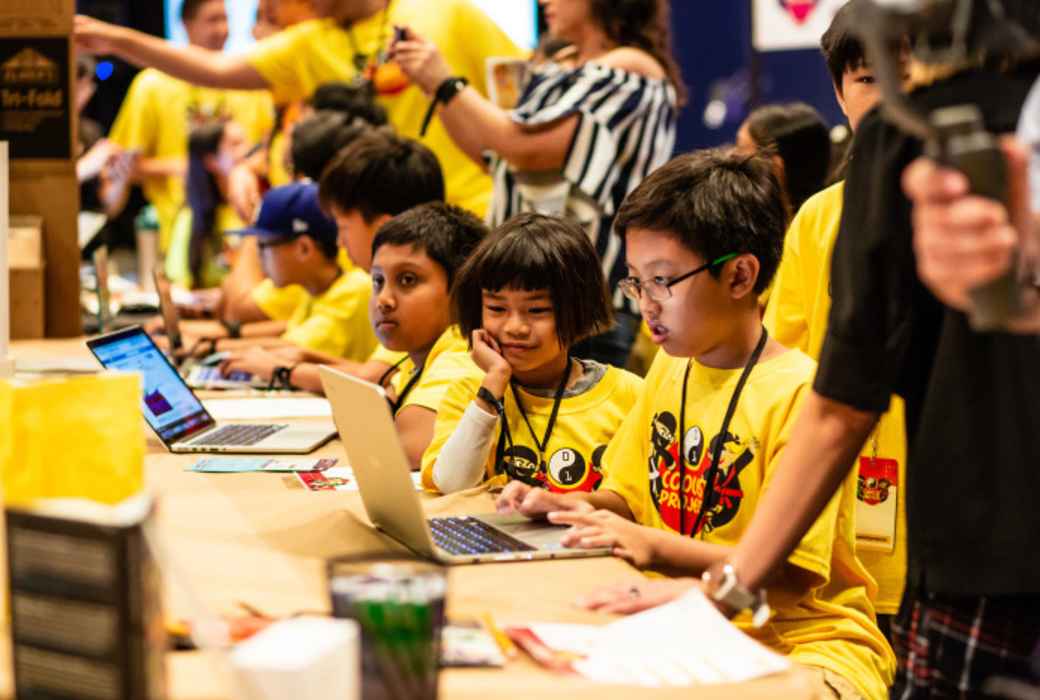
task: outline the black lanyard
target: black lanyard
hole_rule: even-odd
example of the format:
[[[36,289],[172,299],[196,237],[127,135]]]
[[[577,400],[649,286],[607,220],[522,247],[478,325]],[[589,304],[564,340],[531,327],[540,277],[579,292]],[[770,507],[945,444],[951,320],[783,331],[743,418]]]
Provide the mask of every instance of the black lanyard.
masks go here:
[[[392,414],[396,415],[410,391],[411,391],[420,379],[425,367],[425,360],[423,365],[416,368],[398,396],[396,401],[387,397]],[[397,362],[386,371],[380,378],[378,382],[379,386],[384,386],[386,382],[392,375],[410,357],[406,356]]]
[[[571,361],[569,356],[567,366],[554,395],[554,400],[546,430],[540,442],[526,412],[515,383],[511,379],[510,386],[517,406],[532,438],[538,450],[539,464],[535,466],[539,469],[544,459],[544,454],[549,444],[569,377],[571,372]],[[507,417],[503,411],[501,417],[502,429],[498,448],[496,470],[501,464],[505,446],[503,439],[511,451],[514,445]]]
[[[706,514],[706,509],[714,490],[714,482],[731,421],[736,409],[743,389],[752,370],[759,360],[768,340],[768,333],[763,325],[761,336],[745,366],[732,395],[722,424],[722,428],[716,440],[712,453],[710,466],[705,476],[705,486],[700,509],[690,534],[692,538],[696,536]],[[678,441],[679,471],[679,483],[680,535],[685,533],[685,472],[686,468],[685,437],[685,422],[686,402],[691,360],[687,364],[683,380]]]

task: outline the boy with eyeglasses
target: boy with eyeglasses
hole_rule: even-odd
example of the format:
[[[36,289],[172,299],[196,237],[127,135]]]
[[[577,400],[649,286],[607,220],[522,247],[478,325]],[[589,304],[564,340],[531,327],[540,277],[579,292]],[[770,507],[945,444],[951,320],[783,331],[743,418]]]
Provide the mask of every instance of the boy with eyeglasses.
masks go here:
[[[264,197],[255,224],[240,233],[256,237],[264,272],[278,288],[296,284],[308,291],[307,301],[299,306],[287,323],[285,332],[277,338],[225,338],[214,342],[214,349],[229,350],[257,347],[272,349],[284,346],[293,346],[359,362],[367,361],[378,343],[368,319],[368,305],[372,286],[367,274],[357,267],[344,271],[338,261],[338,229],[335,221],[324,213],[319,203],[318,186],[312,183],[297,183],[270,190]],[[277,366],[273,365],[263,372],[254,366],[235,368],[269,380]],[[282,385],[291,386],[291,375],[280,378]]]
[[[725,151],[704,151],[677,158],[654,173],[628,196],[614,224],[625,234],[629,276],[621,283],[625,294],[639,302],[655,343],[663,347],[648,374],[642,394],[610,444],[603,459],[604,481],[597,493],[558,495],[510,483],[499,498],[499,510],[547,516],[552,522],[573,525],[564,542],[570,546],[605,547],[639,567],[704,578],[655,579],[593,593],[583,603],[613,612],[632,612],[664,602],[699,584],[723,605],[725,573],[717,568],[741,537],[774,473],[800,402],[808,391],[816,365],[806,356],[771,339],[762,324],[757,301],[778,268],[786,220],[780,187],[766,160]],[[878,629],[869,595],[876,585],[854,555],[854,483],[848,480],[767,589],[771,610],[758,597],[755,619],[736,620],[756,639],[812,670],[821,692],[845,698],[883,697],[893,674],[893,653]]]

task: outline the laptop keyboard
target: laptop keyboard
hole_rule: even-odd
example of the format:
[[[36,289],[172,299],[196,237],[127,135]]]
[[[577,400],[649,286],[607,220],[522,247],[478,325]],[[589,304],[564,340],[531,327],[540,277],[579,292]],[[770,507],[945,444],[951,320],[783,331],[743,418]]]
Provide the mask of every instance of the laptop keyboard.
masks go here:
[[[447,517],[443,518],[432,518],[428,521],[435,544],[449,553],[458,555],[475,554],[484,554],[535,550],[535,548],[477,519],[468,517]]]
[[[228,445],[243,446],[255,445],[276,432],[289,426],[285,424],[235,424],[224,426],[211,433],[199,437],[186,444],[193,446],[224,446]]]
[[[219,367],[197,365],[190,372],[188,378],[194,383],[204,384],[209,383],[218,383],[237,382],[248,383],[252,378],[251,374],[243,372],[232,372],[226,376],[221,373]]]

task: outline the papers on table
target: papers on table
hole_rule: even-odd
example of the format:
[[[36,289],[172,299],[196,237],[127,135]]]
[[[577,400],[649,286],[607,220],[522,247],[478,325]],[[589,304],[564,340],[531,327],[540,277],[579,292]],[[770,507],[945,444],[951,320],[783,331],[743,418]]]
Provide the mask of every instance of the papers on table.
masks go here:
[[[323,471],[301,472],[296,473],[297,478],[308,491],[325,491],[358,492],[359,488],[352,467],[333,467]],[[412,472],[411,476],[414,488],[422,491],[421,472]]]
[[[528,628],[539,640],[554,651],[571,657],[570,668],[596,682],[654,687],[743,682],[790,669],[791,663],[744,634],[717,611],[700,590],[695,589],[675,601],[623,619],[604,627],[557,624],[531,624]]]
[[[266,397],[260,398],[212,399],[203,402],[207,410],[216,420],[256,420],[286,418],[305,418],[316,417],[327,418],[332,416],[330,403],[325,398],[277,398]]]
[[[296,459],[278,459],[267,457],[235,457],[221,456],[202,458],[195,463],[187,470],[204,473],[289,472],[320,472],[334,467],[338,460],[334,458],[311,458],[303,457]]]

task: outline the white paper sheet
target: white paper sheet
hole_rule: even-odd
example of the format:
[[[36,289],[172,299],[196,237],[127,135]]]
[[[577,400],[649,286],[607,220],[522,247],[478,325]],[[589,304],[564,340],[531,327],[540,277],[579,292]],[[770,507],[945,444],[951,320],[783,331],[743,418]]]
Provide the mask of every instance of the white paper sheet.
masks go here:
[[[287,418],[332,417],[330,402],[323,398],[304,398],[264,397],[262,398],[245,398],[211,399],[203,401],[206,408],[216,420],[249,420]]]
[[[548,647],[582,656],[572,664],[577,673],[597,682],[655,687],[744,682],[752,679],[785,671],[792,666],[789,661],[748,637],[717,611],[699,590],[693,590],[678,600],[620,620],[604,627],[554,624],[533,624],[528,626]]]

